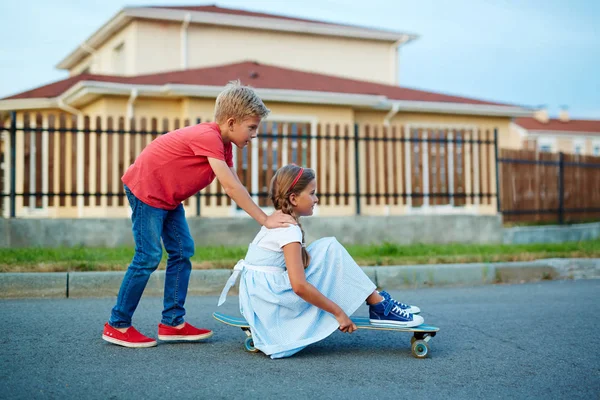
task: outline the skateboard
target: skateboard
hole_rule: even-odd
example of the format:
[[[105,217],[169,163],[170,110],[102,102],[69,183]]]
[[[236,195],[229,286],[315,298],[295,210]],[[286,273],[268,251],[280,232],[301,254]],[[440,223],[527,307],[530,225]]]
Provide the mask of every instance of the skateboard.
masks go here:
[[[434,337],[440,328],[425,324],[410,328],[393,326],[377,326],[370,323],[369,318],[365,317],[352,317],[351,319],[359,329],[380,330],[402,332],[410,332],[414,334],[411,340],[411,348],[413,356],[417,358],[426,358],[430,350],[428,342]],[[254,347],[251,330],[246,320],[241,317],[234,317],[217,312],[213,312],[213,317],[224,324],[240,328],[246,333],[247,337],[244,342],[245,349],[249,352],[258,352],[259,350]]]

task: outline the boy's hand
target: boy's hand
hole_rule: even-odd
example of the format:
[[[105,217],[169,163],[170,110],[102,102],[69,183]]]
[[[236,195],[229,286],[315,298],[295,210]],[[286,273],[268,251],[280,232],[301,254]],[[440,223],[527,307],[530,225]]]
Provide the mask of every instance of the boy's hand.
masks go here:
[[[281,210],[277,210],[271,215],[266,218],[264,225],[265,227],[271,229],[277,228],[288,227],[290,224],[297,225],[297,221],[291,216],[287,214],[284,214]]]

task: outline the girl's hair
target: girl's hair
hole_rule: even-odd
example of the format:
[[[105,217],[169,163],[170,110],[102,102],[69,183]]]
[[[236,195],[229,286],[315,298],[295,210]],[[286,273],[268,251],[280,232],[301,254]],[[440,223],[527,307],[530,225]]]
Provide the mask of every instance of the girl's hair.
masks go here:
[[[271,181],[269,192],[271,200],[276,210],[280,210],[284,213],[293,216],[296,220],[302,232],[302,257],[304,268],[308,267],[310,261],[310,257],[304,246],[304,232],[298,218],[293,212],[293,207],[289,199],[291,194],[299,195],[308,185],[311,181],[315,179],[315,172],[311,169],[305,168],[300,177],[296,180],[302,168],[295,165],[291,164],[282,167],[277,170]]]
[[[216,97],[215,112],[215,122],[222,123],[231,118],[235,118],[239,123],[248,117],[259,116],[262,120],[269,114],[270,110],[265,106],[263,102],[253,89],[247,86],[243,86],[239,80],[229,82],[221,93]]]

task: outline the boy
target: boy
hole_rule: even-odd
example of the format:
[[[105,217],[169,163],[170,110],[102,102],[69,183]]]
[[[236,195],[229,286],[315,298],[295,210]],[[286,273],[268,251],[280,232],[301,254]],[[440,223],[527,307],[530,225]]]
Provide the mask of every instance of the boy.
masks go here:
[[[296,223],[293,218],[280,212],[267,216],[253,201],[233,170],[232,143],[239,148],[245,147],[251,139],[256,137],[260,121],[270,113],[262,101],[251,88],[242,86],[239,81],[229,83],[216,99],[214,123],[204,123],[172,131],[156,139],[146,147],[122,177],[124,188],[132,210],[132,228],[135,244],[135,253],[122,282],[116,304],[103,331],[103,339],[111,343],[127,347],[156,347],[156,340],[146,337],[131,326],[131,320],[151,273],[157,268],[162,256],[161,238],[168,255],[167,265],[165,273],[164,308],[158,330],[159,339],[165,341],[195,341],[213,336],[210,330],[196,328],[184,321],[185,310],[184,306],[191,270],[190,259],[194,253],[194,245],[185,216],[182,202],[210,184],[216,176],[228,196],[258,222],[268,228],[281,228]]]

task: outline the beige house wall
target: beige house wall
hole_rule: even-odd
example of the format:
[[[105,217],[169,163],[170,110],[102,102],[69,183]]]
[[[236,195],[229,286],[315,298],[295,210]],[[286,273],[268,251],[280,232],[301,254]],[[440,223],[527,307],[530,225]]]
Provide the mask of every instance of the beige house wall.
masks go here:
[[[404,112],[399,112],[394,116],[390,122],[393,125],[405,125],[409,124],[424,125],[446,127],[474,126],[484,130],[489,130],[493,134],[493,128],[498,128],[498,140],[500,148],[519,148],[520,144],[520,138],[516,132],[511,132],[509,128],[510,118],[506,117],[486,117],[463,115],[453,115],[426,113]],[[356,111],[356,122],[362,124],[382,124],[388,112],[364,111]]]
[[[117,33],[96,49],[89,49],[91,54],[68,71],[70,76],[77,75],[89,67],[89,73],[96,74],[119,75],[137,75],[136,66],[136,62],[139,57],[137,53],[138,49],[137,41],[139,28],[138,22],[134,21]],[[122,45],[122,63],[118,63],[121,67],[122,71],[117,70],[116,53],[115,49]]]
[[[150,119],[155,118],[163,119],[166,118],[170,120],[185,117],[182,104],[188,100],[181,99],[137,98],[133,104],[134,117],[137,119],[144,118]],[[84,114],[92,116],[109,117],[118,118],[127,116],[128,104],[129,98],[122,96],[106,96],[86,105],[80,109]]]
[[[189,67],[194,68],[252,60],[267,64],[319,73],[390,84],[395,84],[396,72],[391,64],[395,59],[396,53],[393,43],[345,38],[327,37],[280,32],[275,33],[266,31],[191,25],[188,32]]]
[[[206,67],[252,60],[267,64],[325,74],[389,84],[397,84],[397,54],[394,43],[369,40],[279,32],[190,24],[187,30],[187,69]],[[139,75],[183,69],[182,24],[177,23],[137,20],[128,25],[96,50],[93,55],[83,60],[70,70],[70,74],[74,75],[89,67],[91,73],[117,75]],[[115,70],[115,47],[124,45],[125,66],[123,71]]]
[[[582,145],[582,150],[580,154],[585,155],[600,155],[600,134],[598,137],[582,136],[572,135],[574,136],[557,135],[548,134],[544,135],[529,135],[523,139],[523,148],[525,148],[525,144],[527,141],[531,141],[536,145],[530,149],[539,148],[543,144],[549,144],[552,148],[552,153],[556,153],[561,152],[571,154],[575,154],[575,148],[576,144]],[[594,154],[594,149],[596,149],[596,154]]]
[[[275,103],[267,102],[266,105],[271,111],[269,118],[283,118],[287,117],[298,118],[298,121],[291,122],[302,122],[312,120],[318,123],[341,124],[354,124],[354,111],[351,107],[345,106],[341,106],[298,104]]]
[[[596,147],[596,156],[600,155],[600,134],[596,136],[590,135],[579,135],[576,133],[570,133],[554,134],[551,132],[529,131],[511,123],[511,133],[514,138],[519,140],[520,144],[519,148],[533,150],[538,149],[543,145],[550,145],[552,149],[552,153],[556,153],[561,152],[571,154],[575,154],[575,145],[579,144],[583,145],[581,155],[594,155],[594,150]],[[518,133],[521,131],[522,135]]]
[[[196,118],[201,118],[202,122],[208,121],[212,121],[214,117],[214,113],[215,99],[186,98],[181,100],[181,108],[182,116],[191,120],[195,121]]]
[[[137,20],[136,27],[137,40],[135,46],[134,70],[130,75],[138,75],[177,70],[183,69],[182,64],[182,55],[181,24],[165,22]]]
[[[581,154],[584,155],[593,155],[593,141],[591,138],[583,136],[576,136],[572,138],[566,137],[558,137],[556,141],[557,143],[557,152],[561,152],[566,153],[575,154],[575,148],[576,144],[583,146]]]
[[[107,98],[100,98],[80,108],[81,112],[82,112],[86,115],[93,116],[104,116],[108,115],[107,108]],[[126,111],[124,107],[121,111],[115,115],[126,115]],[[119,99],[115,96],[115,100]]]
[[[573,141],[572,139],[564,138],[557,138],[556,143],[557,143],[557,147],[556,152],[572,153],[573,151]]]
[[[203,121],[213,121],[215,99],[190,98],[176,99],[166,99],[138,98],[134,103],[134,114],[136,118],[158,118],[162,119],[189,118],[192,122],[199,118]],[[271,110],[270,119],[285,120],[289,122],[311,122],[335,124],[353,124],[355,112],[351,107],[345,106],[298,104],[275,102],[266,102],[266,106]],[[82,107],[81,111],[87,115],[106,117],[110,116],[115,117],[125,116],[127,112],[127,106],[128,98],[123,96],[106,96]]]

